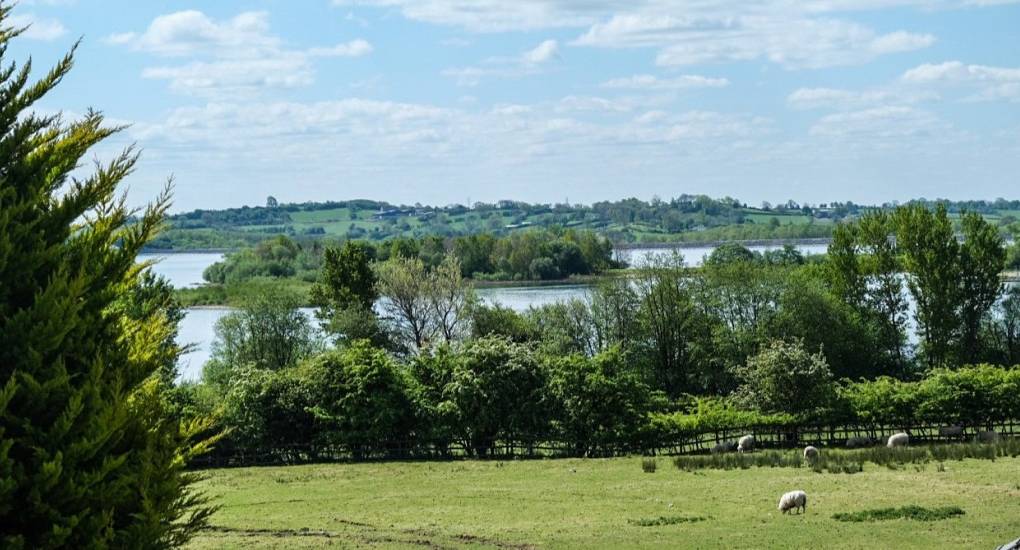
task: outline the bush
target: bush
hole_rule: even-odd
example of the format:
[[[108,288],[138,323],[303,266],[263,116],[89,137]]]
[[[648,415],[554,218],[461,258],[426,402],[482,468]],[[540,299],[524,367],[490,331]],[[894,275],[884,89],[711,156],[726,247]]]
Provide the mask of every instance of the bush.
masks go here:
[[[469,341],[461,346],[443,345],[417,359],[412,365],[422,387],[418,390],[420,410],[429,412],[439,425],[434,428],[438,432],[460,440],[472,455],[487,456],[492,452],[498,440],[518,442],[535,442],[549,434],[549,400],[547,394],[547,373],[533,351],[528,347],[500,337],[487,337]]]
[[[584,456],[615,453],[622,448],[640,449],[640,438],[647,422],[648,414],[661,405],[659,396],[643,383],[638,375],[630,370],[624,356],[617,347],[591,358],[576,355],[554,361],[550,370],[549,393],[556,409],[555,418],[558,435],[572,446],[574,454]]]
[[[917,422],[952,423],[975,426],[985,426],[994,422],[1020,418],[1020,403],[1015,397],[1020,391],[1020,367],[1005,368],[988,365],[966,366],[956,370],[936,369],[924,379],[916,382],[907,382],[885,377],[869,382],[846,383],[839,390],[839,395],[855,421],[865,424],[877,424],[906,426]]]
[[[366,341],[356,341],[347,348],[324,353],[312,359],[303,367],[312,401],[310,410],[318,420],[324,423],[324,437],[328,442],[341,444],[351,450],[355,457],[365,456],[373,451],[405,446],[409,441],[414,430],[414,417],[407,375],[384,351],[373,347]]]
[[[810,354],[799,341],[790,342],[774,341],[755,356],[749,359],[743,368],[738,369],[738,376],[744,381],[737,391],[737,401],[764,413],[781,413],[800,414],[816,410],[830,404],[834,395],[832,376],[822,353]]]
[[[677,441],[698,434],[729,429],[757,426],[788,426],[796,423],[797,418],[788,414],[764,414],[759,412],[737,409],[731,404],[719,398],[701,398],[696,400],[692,410],[670,413],[654,413],[649,416],[649,430],[659,442]]]

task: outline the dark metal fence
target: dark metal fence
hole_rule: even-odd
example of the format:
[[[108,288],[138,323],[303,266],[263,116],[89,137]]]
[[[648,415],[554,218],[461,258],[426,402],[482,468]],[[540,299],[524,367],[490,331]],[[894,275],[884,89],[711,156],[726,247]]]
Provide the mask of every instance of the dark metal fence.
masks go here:
[[[945,424],[885,425],[761,425],[701,431],[658,438],[654,441],[583,444],[546,438],[525,438],[513,441],[496,441],[480,447],[457,441],[427,442],[419,440],[379,442],[370,446],[328,445],[297,445],[258,449],[224,446],[191,461],[192,468],[209,468],[391,460],[452,460],[468,458],[491,459],[563,458],[570,457],[607,457],[633,455],[674,455],[707,453],[717,449],[733,449],[741,436],[753,435],[759,449],[786,449],[811,445],[829,447],[863,446],[884,443],[887,437],[898,432],[908,432],[912,444],[950,443],[975,440],[984,432],[993,431],[1000,437],[1020,437],[1020,421],[1002,421],[976,426],[960,426],[949,430]]]

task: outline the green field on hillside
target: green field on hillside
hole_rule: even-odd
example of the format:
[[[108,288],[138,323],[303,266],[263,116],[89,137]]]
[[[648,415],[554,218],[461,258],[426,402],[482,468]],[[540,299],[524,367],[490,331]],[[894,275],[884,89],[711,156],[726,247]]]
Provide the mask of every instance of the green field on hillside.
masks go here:
[[[860,474],[815,473],[807,468],[751,468],[746,470],[681,472],[666,458],[659,458],[657,472],[643,473],[640,458],[635,458],[513,461],[405,462],[316,465],[211,470],[200,486],[223,507],[212,519],[212,528],[191,544],[191,548],[322,548],[726,548],[993,548],[1020,536],[1020,459],[950,461],[943,465],[906,465],[893,469],[868,463]],[[959,506],[965,514],[928,523],[910,519],[864,522],[838,522],[832,515],[914,505],[932,508]],[[807,514],[783,516],[775,509],[780,494],[795,488],[808,492]]]

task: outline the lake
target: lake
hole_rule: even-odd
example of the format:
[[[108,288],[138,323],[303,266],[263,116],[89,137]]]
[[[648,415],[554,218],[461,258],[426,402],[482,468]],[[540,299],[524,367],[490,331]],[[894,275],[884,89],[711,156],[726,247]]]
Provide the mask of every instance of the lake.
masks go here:
[[[656,257],[664,257],[672,254],[675,249],[683,256],[685,264],[689,266],[701,266],[705,258],[715,250],[716,246],[686,246],[677,248],[641,248],[625,249],[614,251],[614,258],[627,262],[631,267],[642,267],[647,266],[650,260]],[[796,245],[797,249],[804,255],[826,254],[828,245],[813,243]],[[770,250],[782,249],[784,245],[756,245],[746,247],[754,252],[763,253]]]
[[[179,343],[193,345],[192,350],[180,358],[181,379],[194,380],[200,378],[202,366],[210,357],[215,324],[222,317],[230,312],[229,308],[216,307],[190,308],[180,326]],[[588,287],[584,285],[555,285],[557,286],[491,287],[477,289],[477,294],[487,304],[500,304],[518,311],[523,311],[529,308],[586,296]],[[157,259],[158,263],[154,267],[155,272],[164,276],[175,286],[195,286],[203,283],[201,275],[205,268],[223,258],[223,254],[213,253],[143,254],[141,259]],[[647,265],[650,258],[671,253],[671,249],[648,248],[620,251],[621,256],[635,266]],[[714,246],[679,248],[687,264],[696,266],[701,265],[704,257],[711,253]],[[820,254],[825,252],[827,245],[819,244],[797,246],[805,254]],[[909,337],[912,343],[916,342],[912,317],[908,323]],[[756,246],[751,250],[762,251],[780,247]],[[912,314],[914,300],[908,295],[908,300]],[[313,309],[304,309],[306,314],[312,315]]]
[[[192,346],[191,351],[181,356],[179,364],[182,380],[194,380],[200,377],[202,367],[210,356],[215,324],[222,317],[230,312],[229,308],[208,307],[189,309],[180,326],[178,341]],[[587,287],[582,285],[487,288],[478,289],[477,294],[487,304],[499,304],[521,312],[532,307],[586,296]],[[156,260],[153,271],[165,277],[176,287],[190,287],[203,284],[202,273],[209,266],[223,259],[224,255],[220,253],[157,253],[140,255],[141,260]],[[671,253],[672,249],[654,248],[636,248],[617,252],[618,257],[637,267],[647,265],[650,258]],[[715,247],[711,246],[678,248],[688,265],[698,266]],[[825,253],[826,245],[811,244],[797,247],[805,254]],[[754,246],[748,248],[761,252],[782,246]],[[314,311],[310,309],[305,312],[310,315]]]
[[[201,274],[207,267],[223,259],[225,255],[218,253],[186,253],[156,254],[146,253],[139,255],[139,259],[145,261],[156,261],[153,270],[156,274],[164,277],[176,287],[191,287],[205,284]]]

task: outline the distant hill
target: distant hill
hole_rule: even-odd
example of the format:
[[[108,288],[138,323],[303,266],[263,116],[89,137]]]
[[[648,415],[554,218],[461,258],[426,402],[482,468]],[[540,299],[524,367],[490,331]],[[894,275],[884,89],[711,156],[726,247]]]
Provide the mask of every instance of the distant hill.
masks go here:
[[[782,204],[752,206],[731,198],[714,199],[703,195],[682,195],[669,200],[644,201],[633,198],[582,205],[556,204],[534,204],[510,200],[466,206],[457,204],[445,206],[401,205],[369,200],[358,200],[280,204],[270,196],[267,206],[233,208],[222,210],[197,210],[170,216],[168,229],[151,246],[158,249],[229,249],[243,247],[278,234],[299,238],[358,239],[378,241],[398,236],[419,237],[430,235],[453,236],[483,232],[499,234],[536,227],[558,226],[591,229],[605,235],[616,243],[707,242],[724,240],[825,238],[830,235],[833,224],[873,208],[889,208],[895,205],[869,206],[838,202],[804,206],[792,200]],[[1020,201],[993,201],[947,202],[951,211],[974,210],[1004,226],[1015,223],[1020,216]]]

